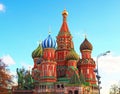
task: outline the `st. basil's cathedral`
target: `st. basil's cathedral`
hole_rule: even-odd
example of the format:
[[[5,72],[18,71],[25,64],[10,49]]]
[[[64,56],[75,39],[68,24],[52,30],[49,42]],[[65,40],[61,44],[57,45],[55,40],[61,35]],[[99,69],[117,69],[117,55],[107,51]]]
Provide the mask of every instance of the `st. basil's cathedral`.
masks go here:
[[[32,57],[34,61],[34,65],[32,69],[32,75],[35,81],[35,85],[34,94],[98,94],[98,89],[96,77],[94,70],[96,66],[95,62],[91,56],[93,48],[91,43],[90,43],[86,37],[82,43],[80,43],[80,47],[81,57],[77,54],[74,48],[74,43],[72,39],[72,36],[70,32],[67,23],[67,19],[68,13],[65,9],[62,13],[63,19],[62,25],[58,34],[55,41],[50,34],[49,34],[47,38],[41,42],[37,48],[32,53]]]

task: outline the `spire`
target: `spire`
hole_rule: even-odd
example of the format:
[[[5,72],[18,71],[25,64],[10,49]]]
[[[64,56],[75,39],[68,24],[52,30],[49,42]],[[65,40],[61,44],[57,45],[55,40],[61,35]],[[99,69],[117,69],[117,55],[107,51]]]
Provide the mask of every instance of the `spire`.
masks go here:
[[[61,27],[60,32],[68,32],[69,31],[67,23],[67,19],[68,13],[65,8],[64,11],[62,13],[63,19],[63,23]]]

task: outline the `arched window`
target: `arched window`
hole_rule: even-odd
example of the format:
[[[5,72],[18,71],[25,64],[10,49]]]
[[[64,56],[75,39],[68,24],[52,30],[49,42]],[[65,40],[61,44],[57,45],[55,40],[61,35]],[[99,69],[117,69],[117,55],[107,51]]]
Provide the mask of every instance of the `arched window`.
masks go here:
[[[62,83],[61,88],[64,88],[64,85]]]
[[[57,70],[57,74],[59,78],[60,75],[60,70]]]
[[[73,94],[73,93],[70,89],[68,93],[69,94]]]
[[[76,90],[75,89],[74,94],[78,94],[78,90]]]
[[[60,85],[57,85],[57,88],[60,88]]]
[[[64,77],[65,75],[65,69],[63,69],[65,68],[61,69],[61,76]]]

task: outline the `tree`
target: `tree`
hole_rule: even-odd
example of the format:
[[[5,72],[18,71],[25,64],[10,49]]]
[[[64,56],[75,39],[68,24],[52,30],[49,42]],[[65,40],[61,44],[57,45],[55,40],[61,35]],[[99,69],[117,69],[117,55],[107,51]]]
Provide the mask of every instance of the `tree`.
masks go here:
[[[115,84],[113,84],[112,86],[111,84],[110,93],[111,94],[120,94],[119,86]]]
[[[25,68],[18,69],[17,67],[16,72],[17,70],[18,80],[18,89],[21,90],[30,90],[34,88],[34,79],[32,77],[32,73],[31,75],[30,71],[23,69]]]
[[[12,86],[13,81],[12,80],[12,75],[9,74],[9,71],[6,64],[3,62],[2,61],[0,58],[0,94],[8,94],[9,90],[10,89],[8,89],[11,84]]]

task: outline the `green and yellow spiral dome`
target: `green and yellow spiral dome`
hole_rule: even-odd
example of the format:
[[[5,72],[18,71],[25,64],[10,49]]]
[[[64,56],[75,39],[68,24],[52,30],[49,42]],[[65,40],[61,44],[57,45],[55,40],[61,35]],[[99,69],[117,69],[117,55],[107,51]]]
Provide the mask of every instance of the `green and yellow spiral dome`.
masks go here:
[[[32,58],[40,58],[41,57],[43,53],[43,49],[41,44],[39,44],[39,45],[32,53]]]

